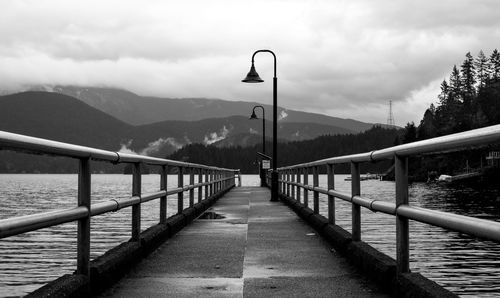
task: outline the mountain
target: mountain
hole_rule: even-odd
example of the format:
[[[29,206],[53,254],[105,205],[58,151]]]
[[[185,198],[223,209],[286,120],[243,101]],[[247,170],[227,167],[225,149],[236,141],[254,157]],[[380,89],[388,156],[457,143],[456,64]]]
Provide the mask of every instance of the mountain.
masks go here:
[[[123,132],[130,130],[131,126],[83,103],[77,99],[61,94],[42,92],[26,92],[0,97],[0,130],[53,140],[110,150],[118,150]],[[4,150],[0,150],[0,172],[63,173],[75,173],[78,169],[78,164],[74,159],[59,157],[52,157],[22,154]],[[121,172],[121,167],[113,167],[107,163],[93,163],[91,167],[96,172],[103,171],[107,172],[116,171]]]
[[[4,96],[0,96],[0,130],[59,141],[104,149],[108,150],[143,154],[151,156],[164,157],[179,149],[186,144],[197,143],[207,145],[214,144],[218,147],[239,146],[248,146],[261,143],[262,137],[262,121],[251,121],[245,116],[234,116],[223,118],[215,118],[196,121],[165,121],[144,125],[134,126],[117,119],[70,96],[51,92],[31,91]],[[334,134],[348,134],[352,132],[341,128],[313,123],[280,122],[278,126],[279,142],[297,141],[316,138],[321,135]],[[29,171],[52,171],[56,169],[65,172],[69,167],[64,164],[52,165],[45,160],[38,158],[26,157],[30,162],[20,160],[21,165],[32,164]],[[3,153],[0,164],[0,171],[9,171],[17,169],[15,165],[7,165],[10,161],[19,159]],[[272,136],[272,127],[270,121],[266,121],[266,135],[269,142]],[[95,169],[101,169],[100,165]]]
[[[76,99],[62,94],[43,92],[24,92],[11,95],[0,96],[0,130],[21,134],[87,146],[99,147],[103,149],[114,150],[118,149],[124,132],[129,130],[133,127],[101,111],[91,107]]]
[[[140,96],[131,92],[119,89],[90,87],[66,86],[42,87],[35,88],[56,92],[77,98],[91,106],[132,125],[141,125],[170,120],[196,121],[213,118],[223,118],[235,115],[248,117],[251,113],[253,107],[259,104],[254,102],[228,101],[218,99],[196,98],[164,98]],[[340,127],[353,133],[363,131],[371,128],[373,124],[350,119],[345,119],[314,113],[309,113],[286,109],[282,107],[278,107],[279,122],[310,123]],[[265,118],[272,121],[272,105],[263,105],[266,112]]]

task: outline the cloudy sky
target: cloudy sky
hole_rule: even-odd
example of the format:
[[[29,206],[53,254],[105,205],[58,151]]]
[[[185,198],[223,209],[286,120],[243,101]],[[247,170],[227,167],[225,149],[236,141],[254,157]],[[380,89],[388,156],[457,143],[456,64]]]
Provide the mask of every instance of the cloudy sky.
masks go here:
[[[454,64],[461,64],[467,51],[476,56],[481,48],[488,57],[494,48],[500,48],[500,0],[424,0],[416,1],[370,0],[266,1],[209,0],[157,1],[31,0],[0,0],[0,90],[18,90],[34,84],[63,84],[118,87],[143,95],[170,97],[204,97],[272,104],[272,56],[265,53],[256,55],[256,69],[266,82],[262,84],[245,84],[240,81],[248,72],[252,53],[259,49],[271,49],[277,54],[278,104],[283,107],[370,122],[387,123],[388,103],[392,99],[395,123],[402,126],[409,121],[419,122],[426,108],[436,100],[440,82],[448,76]]]

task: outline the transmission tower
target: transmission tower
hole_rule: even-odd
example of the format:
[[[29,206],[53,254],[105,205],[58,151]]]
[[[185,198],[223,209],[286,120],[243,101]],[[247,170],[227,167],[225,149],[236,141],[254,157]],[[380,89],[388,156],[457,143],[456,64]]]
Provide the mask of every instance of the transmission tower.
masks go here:
[[[393,116],[392,105],[392,100],[390,100],[389,103],[389,112],[387,120],[387,125],[390,126],[395,126],[394,115]]]

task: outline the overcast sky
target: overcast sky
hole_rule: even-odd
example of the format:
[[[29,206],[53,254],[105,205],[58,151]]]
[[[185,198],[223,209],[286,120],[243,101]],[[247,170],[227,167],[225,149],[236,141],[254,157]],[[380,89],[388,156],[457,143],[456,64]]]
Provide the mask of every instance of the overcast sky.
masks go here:
[[[271,49],[277,54],[278,104],[282,107],[371,122],[387,123],[389,100],[393,100],[393,112],[396,124],[403,126],[409,121],[419,122],[426,108],[437,99],[440,81],[448,77],[454,64],[460,65],[469,50],[475,57],[481,48],[488,57],[494,48],[500,48],[500,0],[440,0],[398,1],[390,0],[258,1],[216,0],[148,1],[0,0],[0,89],[17,90],[33,84],[63,84],[119,87],[139,94],[167,97],[204,97],[272,104],[272,55],[263,52],[256,56],[256,69],[266,82],[262,84],[245,84],[240,82],[249,70],[252,52],[259,49]]]

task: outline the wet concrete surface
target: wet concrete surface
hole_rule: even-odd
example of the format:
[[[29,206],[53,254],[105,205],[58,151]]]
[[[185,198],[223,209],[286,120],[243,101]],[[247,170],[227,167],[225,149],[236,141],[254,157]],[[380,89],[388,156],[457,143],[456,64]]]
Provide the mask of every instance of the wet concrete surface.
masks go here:
[[[120,281],[101,295],[107,297],[322,297],[386,297],[378,291],[377,287],[361,275],[329,246],[317,233],[281,202],[270,202],[270,193],[268,189],[257,187],[239,187],[233,189],[216,203],[209,211],[225,216],[220,219],[198,219],[163,244],[140,263]]]

